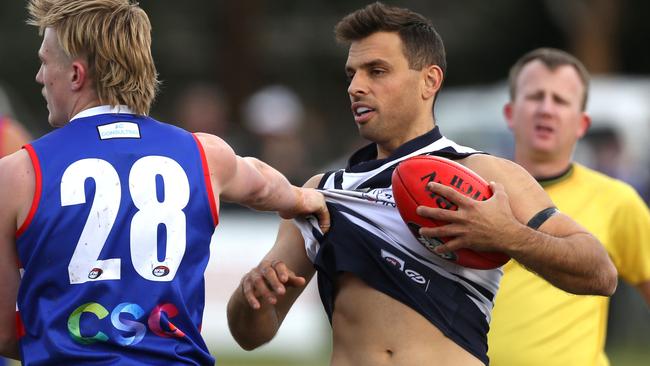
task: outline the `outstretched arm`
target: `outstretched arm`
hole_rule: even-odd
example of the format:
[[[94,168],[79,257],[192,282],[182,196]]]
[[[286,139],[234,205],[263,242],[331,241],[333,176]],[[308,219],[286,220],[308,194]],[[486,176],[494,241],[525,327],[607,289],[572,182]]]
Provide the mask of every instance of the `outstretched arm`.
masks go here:
[[[266,211],[277,211],[284,218],[292,218],[300,215],[313,214],[318,218],[321,228],[326,229],[329,225],[329,215],[322,194],[312,188],[301,188],[291,185],[281,173],[258,159],[247,157],[243,158],[236,155],[232,149],[222,139],[210,134],[197,133],[196,135],[205,152],[207,160],[215,198],[244,205],[254,209]]]
[[[525,224],[540,211],[553,205],[552,201],[528,173],[514,163],[501,159],[484,161],[483,167],[474,170],[491,180],[498,180],[504,184],[490,183],[494,193],[487,201],[475,201],[441,184],[431,183],[430,189],[458,205],[458,212],[422,206],[417,209],[419,215],[451,223],[437,228],[421,228],[421,234],[425,236],[446,237],[454,238],[436,250],[443,252],[466,248],[485,251],[500,251],[506,253],[530,270],[538,274],[554,285],[566,291],[578,294],[610,295],[616,290],[617,272],[602,244],[592,235],[569,217],[561,213],[554,214],[536,230],[529,227]],[[478,159],[497,159],[483,156]]]

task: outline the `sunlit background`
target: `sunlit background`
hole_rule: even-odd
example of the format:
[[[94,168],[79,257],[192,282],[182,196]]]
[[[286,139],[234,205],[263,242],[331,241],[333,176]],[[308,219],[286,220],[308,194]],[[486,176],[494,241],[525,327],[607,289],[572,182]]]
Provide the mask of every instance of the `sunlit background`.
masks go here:
[[[196,131],[212,132],[225,138],[242,155],[256,155],[276,167],[299,185],[314,173],[341,165],[345,157],[364,142],[358,139],[349,106],[344,71],[346,49],[334,42],[333,27],[341,17],[369,2],[353,0],[237,0],[141,0],[140,5],[148,12],[153,26],[153,51],[163,86],[152,112],[153,117]],[[436,109],[436,119],[443,132],[459,142],[478,147],[496,155],[510,156],[513,144],[500,113],[507,98],[505,79],[510,65],[525,52],[540,46],[560,47],[580,57],[594,76],[588,111],[595,117],[593,127],[576,152],[577,160],[632,183],[646,200],[650,198],[650,25],[650,2],[641,0],[458,0],[454,1],[432,0],[424,1],[389,1],[385,3],[411,8],[431,18],[446,44],[449,67]],[[276,340],[254,352],[242,352],[229,335],[225,319],[225,303],[241,277],[251,267],[255,265],[274,241],[278,220],[274,215],[254,213],[229,206],[222,209],[221,225],[215,233],[207,279],[207,301],[203,332],[219,365],[327,365],[330,346],[330,330],[313,284],[292,310]],[[48,132],[47,111],[34,78],[38,67],[36,53],[41,41],[35,28],[25,25],[25,1],[0,1],[0,113],[8,114],[25,124],[36,137]],[[639,294],[622,284],[612,300],[607,347],[614,365],[650,365],[650,315]]]

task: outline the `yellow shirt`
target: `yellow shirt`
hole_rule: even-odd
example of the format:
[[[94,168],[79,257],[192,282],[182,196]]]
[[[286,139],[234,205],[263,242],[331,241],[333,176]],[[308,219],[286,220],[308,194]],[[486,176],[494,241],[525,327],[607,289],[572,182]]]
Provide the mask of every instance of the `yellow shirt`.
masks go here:
[[[504,275],[497,295],[488,337],[489,349],[488,353],[492,366],[546,366],[589,365],[600,366],[609,365],[604,349],[609,298],[600,296],[576,296],[557,289],[541,278],[530,272],[513,260],[504,267]],[[618,271],[620,277],[633,285],[650,280],[650,211],[634,189],[626,184],[575,163],[572,171],[548,184],[543,184],[547,192],[560,210],[578,222],[598,238],[607,250]]]

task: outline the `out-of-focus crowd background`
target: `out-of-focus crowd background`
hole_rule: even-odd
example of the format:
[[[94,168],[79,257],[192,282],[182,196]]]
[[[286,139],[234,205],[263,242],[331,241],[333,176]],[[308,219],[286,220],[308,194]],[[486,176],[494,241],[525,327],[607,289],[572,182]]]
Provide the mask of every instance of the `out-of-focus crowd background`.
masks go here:
[[[162,83],[161,93],[152,109],[152,117],[190,129],[218,134],[229,142],[240,155],[255,155],[275,166],[297,185],[317,172],[344,164],[346,156],[364,143],[358,138],[350,110],[344,66],[347,48],[336,44],[332,28],[341,17],[369,2],[354,0],[209,1],[205,0],[164,1],[141,0],[139,5],[149,13],[153,28],[153,51]],[[506,77],[511,64],[525,52],[544,45],[565,49],[580,58],[594,76],[588,109],[594,119],[592,128],[575,153],[579,161],[631,183],[647,201],[650,195],[650,2],[642,0],[460,0],[386,1],[386,3],[408,7],[431,18],[446,44],[449,65],[444,87],[437,102],[436,118],[442,132],[460,142],[506,157],[512,155],[512,140],[500,114],[507,97]],[[222,223],[215,234],[207,280],[208,301],[203,329],[219,365],[326,365],[329,348],[329,329],[313,285],[291,314],[276,341],[254,353],[244,354],[229,337],[225,320],[225,302],[243,274],[261,258],[274,240],[277,217],[226,206],[222,212]],[[46,107],[34,78],[40,64],[36,55],[41,39],[34,28],[26,25],[25,1],[1,1],[0,6],[0,112],[21,121],[36,138],[49,131]],[[608,340],[613,365],[650,365],[650,314],[637,293],[622,284],[612,300]]]

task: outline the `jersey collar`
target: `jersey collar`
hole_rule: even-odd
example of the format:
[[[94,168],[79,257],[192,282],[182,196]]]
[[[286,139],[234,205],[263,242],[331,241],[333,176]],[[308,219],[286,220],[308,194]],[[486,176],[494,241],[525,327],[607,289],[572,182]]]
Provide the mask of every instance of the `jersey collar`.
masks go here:
[[[109,105],[103,105],[101,106],[93,107],[82,111],[75,115],[71,120],[71,121],[76,119],[94,116],[104,114],[135,114],[130,108],[124,105],[111,106]]]
[[[547,187],[556,184],[565,180],[569,178],[573,173],[574,169],[574,165],[575,164],[571,163],[568,168],[559,174],[554,176],[548,177],[534,177],[542,187]]]
[[[432,130],[405,143],[396,149],[389,157],[382,159],[377,159],[377,143],[372,143],[356,151],[349,159],[346,171],[351,172],[362,172],[372,170],[379,167],[388,162],[407,155],[436,141],[442,138],[439,128],[436,125]]]

